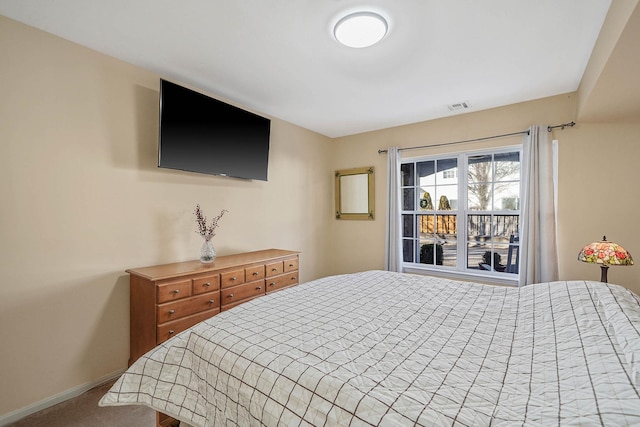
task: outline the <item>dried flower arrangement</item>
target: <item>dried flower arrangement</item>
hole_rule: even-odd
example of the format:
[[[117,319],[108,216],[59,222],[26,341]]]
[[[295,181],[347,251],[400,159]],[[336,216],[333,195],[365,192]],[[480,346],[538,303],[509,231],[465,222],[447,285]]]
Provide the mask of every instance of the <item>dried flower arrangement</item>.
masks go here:
[[[194,212],[196,217],[196,223],[198,228],[197,233],[203,237],[205,241],[211,240],[215,235],[215,230],[218,226],[219,221],[227,211],[226,208],[222,210],[219,215],[213,218],[210,225],[207,225],[207,219],[204,215],[199,204],[197,204]]]

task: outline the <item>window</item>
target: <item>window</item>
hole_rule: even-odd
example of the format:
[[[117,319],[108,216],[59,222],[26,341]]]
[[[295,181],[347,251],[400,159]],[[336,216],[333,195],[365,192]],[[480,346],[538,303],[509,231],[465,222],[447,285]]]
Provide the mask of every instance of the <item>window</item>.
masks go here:
[[[516,279],[519,267],[519,252],[521,152],[519,148],[511,147],[507,149],[451,155],[445,157],[406,159],[401,163],[402,227],[403,260],[405,268],[448,271],[454,273],[469,273]]]
[[[456,177],[456,170],[454,169],[443,170],[443,179],[455,179]]]

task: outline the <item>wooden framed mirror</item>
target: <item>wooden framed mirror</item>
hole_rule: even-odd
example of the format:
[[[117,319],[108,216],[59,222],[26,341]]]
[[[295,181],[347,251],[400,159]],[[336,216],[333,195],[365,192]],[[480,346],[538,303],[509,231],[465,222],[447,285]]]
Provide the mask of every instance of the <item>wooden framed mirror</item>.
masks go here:
[[[339,170],[335,172],[335,199],[336,219],[369,220],[374,220],[374,167],[363,167],[343,170]]]

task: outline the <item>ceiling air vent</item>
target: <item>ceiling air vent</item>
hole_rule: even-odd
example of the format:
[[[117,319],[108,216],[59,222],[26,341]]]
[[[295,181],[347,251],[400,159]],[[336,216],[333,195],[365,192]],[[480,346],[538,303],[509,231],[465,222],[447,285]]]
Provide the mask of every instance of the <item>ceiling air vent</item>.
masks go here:
[[[455,111],[464,110],[470,109],[470,105],[468,101],[463,101],[461,102],[448,105],[448,109],[451,111]]]

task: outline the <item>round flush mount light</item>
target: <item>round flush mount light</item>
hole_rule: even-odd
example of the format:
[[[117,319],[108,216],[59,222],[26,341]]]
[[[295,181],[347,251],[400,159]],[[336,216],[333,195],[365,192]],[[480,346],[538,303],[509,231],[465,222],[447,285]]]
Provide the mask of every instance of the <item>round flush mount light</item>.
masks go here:
[[[334,28],[334,37],[343,45],[354,48],[362,48],[371,46],[383,39],[387,32],[388,28],[387,21],[379,14],[372,12],[356,12],[347,15],[340,19],[336,24]]]

